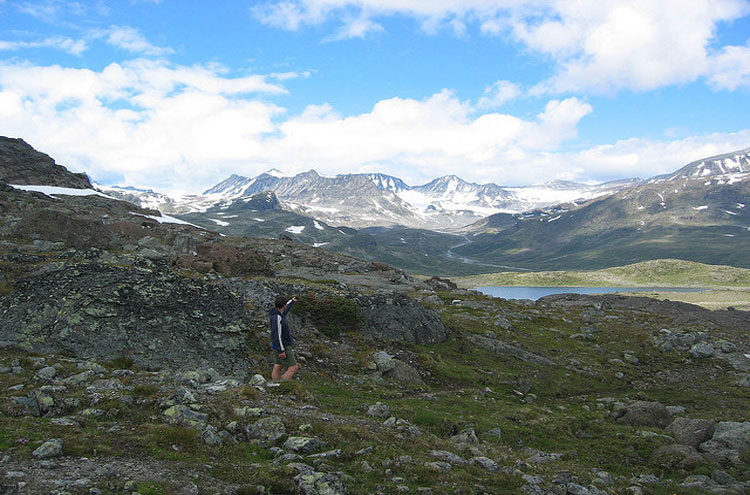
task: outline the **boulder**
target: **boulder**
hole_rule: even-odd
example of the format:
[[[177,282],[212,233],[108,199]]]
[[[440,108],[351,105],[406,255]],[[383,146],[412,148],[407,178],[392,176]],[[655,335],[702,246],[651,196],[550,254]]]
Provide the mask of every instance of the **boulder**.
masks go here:
[[[668,411],[664,405],[658,402],[638,401],[620,409],[617,413],[616,421],[622,425],[637,426],[658,427],[663,428],[670,424],[671,418]]]
[[[46,441],[39,447],[32,452],[32,456],[38,459],[47,459],[62,456],[63,452],[63,444],[61,439],[51,439]]]
[[[705,458],[692,446],[676,444],[661,446],[653,452],[651,458],[651,462],[656,465],[665,466],[671,469],[689,469],[705,462]]]
[[[441,461],[447,462],[453,465],[466,465],[467,463],[466,459],[458,455],[448,451],[435,450],[431,450],[429,453],[430,456]]]
[[[334,474],[330,473],[326,473],[309,470],[304,470],[294,478],[298,484],[300,492],[305,495],[346,495],[348,492],[341,478]]]
[[[479,442],[474,429],[472,428],[467,428],[462,431],[456,435],[450,437],[450,439],[453,443],[460,444],[466,444],[475,445],[479,443]]]
[[[168,420],[173,423],[183,424],[191,426],[202,425],[208,422],[208,415],[191,409],[187,406],[183,405],[175,405],[165,410],[163,415],[167,416]]]
[[[369,407],[366,413],[369,416],[377,417],[386,418],[390,417],[390,410],[387,405],[380,402],[377,402],[376,404],[369,406]]]
[[[286,433],[286,427],[280,418],[276,416],[270,416],[258,420],[252,425],[247,428],[246,431],[248,438],[259,440],[262,446],[270,446],[276,444]]]
[[[478,456],[470,459],[471,463],[476,465],[480,467],[485,470],[492,472],[497,472],[500,470],[500,466],[493,460],[487,457],[483,456]]]
[[[715,430],[715,425],[713,421],[703,419],[677,418],[666,429],[675,439],[677,443],[696,448],[702,443],[711,439]]]
[[[716,427],[713,437],[699,446],[699,451],[705,454],[709,458],[722,464],[741,464],[743,456],[750,452],[750,422],[720,422]]]
[[[692,357],[700,359],[713,357],[716,351],[713,345],[707,342],[699,342],[691,347],[688,352]]]
[[[34,379],[40,381],[49,382],[53,380],[57,375],[57,370],[51,366],[47,366],[35,372]]]
[[[315,437],[308,437],[290,436],[284,444],[284,448],[300,454],[312,454],[325,448],[326,446],[325,442]]]

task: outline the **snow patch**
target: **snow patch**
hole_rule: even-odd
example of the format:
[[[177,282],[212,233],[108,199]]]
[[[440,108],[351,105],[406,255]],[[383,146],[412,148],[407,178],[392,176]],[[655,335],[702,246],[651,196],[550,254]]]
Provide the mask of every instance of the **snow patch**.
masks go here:
[[[314,221],[314,227],[318,230],[324,230],[324,227],[320,225],[317,221]]]
[[[313,247],[321,247],[329,244],[329,242],[322,242],[320,243],[315,243],[314,242]]]
[[[186,225],[198,228],[203,230],[203,228],[188,222],[166,215],[161,216],[147,215],[134,212],[131,211],[130,214],[136,216],[147,218],[157,221],[160,223],[170,223],[182,225]]]
[[[53,198],[58,199],[55,195],[80,196],[86,196],[95,195],[111,199],[117,199],[92,189],[77,189],[52,186],[34,185],[15,185],[11,184],[10,186],[16,189],[33,192],[39,192]]]
[[[208,220],[210,220],[214,222],[218,225],[224,227],[230,225],[230,223],[217,219],[212,219],[212,218]]]
[[[693,207],[693,210],[699,211],[708,209],[708,205],[701,205],[703,206]]]
[[[285,231],[288,232],[295,234],[299,234],[303,232],[304,231],[306,227],[304,226],[291,226],[287,228],[286,227]]]

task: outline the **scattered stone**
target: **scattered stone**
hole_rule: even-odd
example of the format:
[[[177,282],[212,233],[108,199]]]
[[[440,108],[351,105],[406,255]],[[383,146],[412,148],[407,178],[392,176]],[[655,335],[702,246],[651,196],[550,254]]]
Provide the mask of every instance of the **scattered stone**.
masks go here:
[[[386,418],[390,417],[390,409],[386,404],[379,402],[375,404],[370,406],[369,407],[366,413],[369,416]]]
[[[49,421],[53,424],[60,426],[80,427],[79,423],[69,418],[63,417],[59,418],[53,418]]]
[[[429,469],[436,472],[443,473],[448,473],[451,471],[452,467],[450,463],[442,461],[435,461],[433,462],[427,462],[423,465]]]
[[[330,473],[326,473],[310,470],[302,472],[294,478],[297,481],[299,488],[304,495],[343,495],[347,494],[347,490],[340,477]]]
[[[737,382],[738,386],[745,388],[750,388],[750,374],[744,376]]]
[[[480,443],[473,428],[468,428],[455,435],[449,438],[453,443],[460,444],[466,444],[475,445]]]
[[[625,425],[634,426],[666,427],[671,421],[669,413],[664,405],[658,402],[638,401],[621,409],[617,412],[616,421],[621,424]]]
[[[61,439],[51,439],[46,441],[39,447],[32,452],[32,454],[35,458],[42,459],[47,459],[62,456],[63,452],[63,444]]]
[[[690,475],[683,480],[679,485],[686,488],[695,488],[706,492],[715,487],[716,487],[717,483],[709,477],[704,475]]]
[[[252,378],[250,379],[249,384],[249,385],[259,387],[265,387],[267,382],[267,380],[262,375],[258,374],[254,374]]]
[[[165,410],[164,414],[170,422],[187,424],[190,425],[201,425],[207,423],[208,419],[207,414],[196,411],[185,405],[175,405]]]
[[[257,407],[243,406],[244,407],[234,408],[233,412],[236,416],[241,417],[258,417],[262,416],[263,410]]]
[[[276,416],[270,416],[258,420],[252,425],[247,428],[246,431],[248,438],[259,440],[262,446],[270,446],[276,444],[286,433],[286,427],[280,418]]]
[[[441,461],[447,462],[454,465],[466,465],[467,461],[462,457],[448,451],[432,450],[429,453],[430,456]]]
[[[40,381],[49,382],[53,380],[57,375],[57,369],[51,366],[47,366],[42,368],[35,373],[34,379]]]
[[[72,375],[61,381],[67,385],[77,386],[87,382],[96,374],[93,370],[88,370],[86,371]]]
[[[702,419],[677,418],[667,427],[666,431],[673,435],[677,443],[697,448],[702,443],[711,439],[715,431],[715,425],[713,421]]]
[[[470,461],[474,464],[488,471],[493,472],[497,472],[500,470],[500,466],[493,460],[487,457],[483,456],[472,457]]]
[[[735,344],[729,341],[721,341],[720,345],[720,349],[722,353],[732,353],[736,351],[737,347]]]
[[[95,381],[86,389],[92,391],[101,391],[118,390],[124,388],[124,386],[121,381],[117,378],[112,378],[110,379],[101,379]]]
[[[564,456],[560,453],[553,453],[537,452],[525,460],[527,463],[534,464],[545,464],[558,461]]]
[[[325,442],[315,437],[306,437],[290,436],[284,444],[284,448],[300,454],[311,454],[321,450],[326,447]]]
[[[687,445],[673,444],[660,447],[652,453],[651,462],[661,466],[667,466],[672,469],[676,468],[683,469],[687,469],[705,462],[704,458],[694,447]]]
[[[499,438],[502,438],[502,429],[498,427],[496,427],[487,431],[485,434],[488,435]]]
[[[750,422],[738,423],[740,422],[720,422],[716,427],[713,437],[699,446],[699,450],[708,457],[720,463],[742,464],[742,455],[750,452]]]
[[[716,351],[713,345],[707,342],[699,342],[691,347],[688,352],[692,357],[700,359],[713,357]]]
[[[640,360],[636,357],[634,353],[628,352],[624,352],[623,357],[623,359],[627,362],[631,364],[636,365],[640,364]]]

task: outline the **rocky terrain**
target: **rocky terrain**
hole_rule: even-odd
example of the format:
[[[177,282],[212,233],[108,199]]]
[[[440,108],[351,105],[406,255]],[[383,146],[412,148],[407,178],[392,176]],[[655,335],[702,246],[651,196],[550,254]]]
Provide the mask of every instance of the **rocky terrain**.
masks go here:
[[[289,240],[229,237],[189,225],[171,223],[157,212],[109,198],[25,191],[0,185],[0,493],[107,494],[541,494],[742,494],[750,492],[750,365],[749,312],[708,310],[684,304],[618,296],[553,296],[535,302],[492,299],[439,278],[420,280],[387,265],[332,253]],[[271,384],[266,312],[276,294],[299,297],[291,317],[303,368],[295,381]]]

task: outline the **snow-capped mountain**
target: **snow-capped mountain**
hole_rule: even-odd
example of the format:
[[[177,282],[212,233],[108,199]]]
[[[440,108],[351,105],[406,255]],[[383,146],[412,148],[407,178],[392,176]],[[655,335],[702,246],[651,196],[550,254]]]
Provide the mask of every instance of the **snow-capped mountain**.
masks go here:
[[[725,177],[730,181],[732,176],[736,180],[745,179],[750,173],[750,147],[736,152],[719,155],[712,157],[703,159],[690,163],[672,174],[655,177],[656,180],[662,179],[666,179],[671,181],[684,178],[696,179]]]
[[[99,187],[108,193],[129,201],[170,214],[184,214],[207,211],[217,205],[227,206],[234,200],[251,196],[267,191],[274,191],[283,208],[319,219],[331,225],[348,226],[358,228],[376,226],[402,226],[440,230],[450,230],[468,225],[494,213],[518,213],[563,202],[581,201],[620,190],[635,183],[630,181],[595,186],[561,181],[526,187],[501,187],[493,183],[483,184],[470,183],[454,175],[440,177],[426,184],[412,187],[399,178],[381,173],[359,174],[344,174],[333,177],[322,176],[313,170],[289,177],[278,170],[273,169],[252,178],[234,174],[199,195],[170,197],[151,191],[128,188]]]

